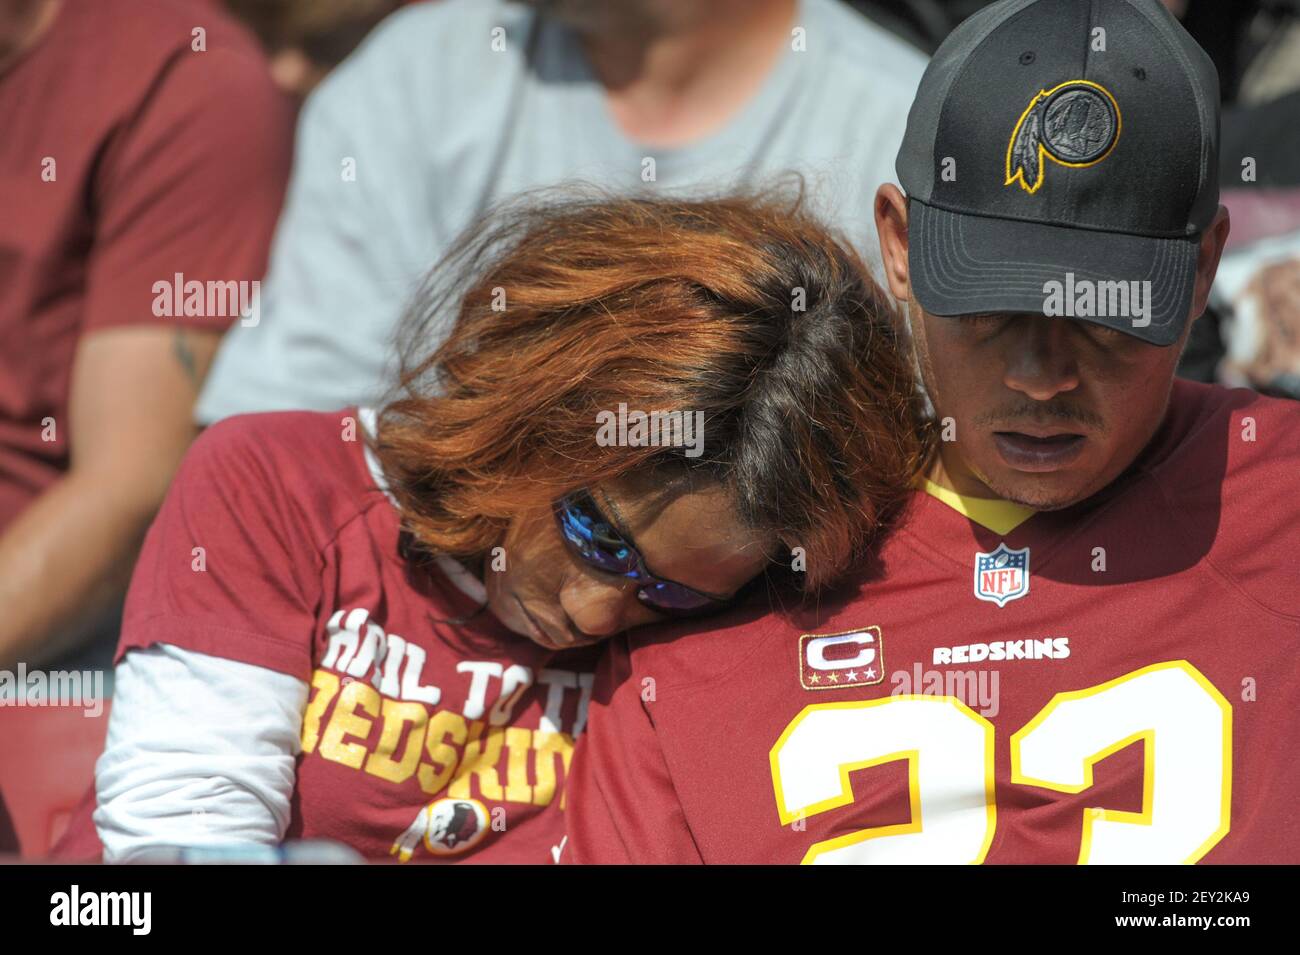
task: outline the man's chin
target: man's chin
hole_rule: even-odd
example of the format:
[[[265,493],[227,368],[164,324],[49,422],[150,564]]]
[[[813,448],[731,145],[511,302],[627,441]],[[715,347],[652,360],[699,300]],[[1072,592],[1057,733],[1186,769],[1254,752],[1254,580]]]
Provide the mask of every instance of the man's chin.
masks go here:
[[[991,480],[985,478],[984,482],[997,498],[1038,511],[1053,511],[1065,509],[1086,500],[1094,491],[1075,477],[1059,474],[1046,475],[1038,474],[1001,475]]]

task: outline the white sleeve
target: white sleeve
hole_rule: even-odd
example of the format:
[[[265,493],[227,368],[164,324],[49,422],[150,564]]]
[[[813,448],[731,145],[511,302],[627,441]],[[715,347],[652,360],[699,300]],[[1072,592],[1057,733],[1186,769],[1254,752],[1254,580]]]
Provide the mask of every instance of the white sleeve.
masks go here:
[[[106,747],[96,766],[97,807],[93,817],[107,862],[128,862],[154,847],[214,847],[239,843],[278,844],[288,826],[303,714],[310,689],[303,681],[266,668],[162,644],[128,652],[116,668]]]

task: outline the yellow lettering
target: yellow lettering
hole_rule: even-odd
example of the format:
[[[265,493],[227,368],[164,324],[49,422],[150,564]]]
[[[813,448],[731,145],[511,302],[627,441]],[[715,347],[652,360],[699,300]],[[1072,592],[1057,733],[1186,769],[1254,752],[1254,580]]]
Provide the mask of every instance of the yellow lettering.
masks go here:
[[[506,801],[526,804],[532,802],[532,788],[528,782],[527,769],[532,734],[532,730],[516,727],[510,727],[505,730],[505,745],[507,749],[507,784],[504,797]]]
[[[326,670],[318,669],[313,672],[312,683],[313,691],[311,700],[305,711],[301,738],[303,752],[308,754],[314,751],[319,738],[320,723],[325,711],[338,692],[340,683],[338,675]]]
[[[364,740],[369,734],[373,725],[373,718],[378,717],[380,709],[380,697],[377,691],[365,682],[354,680],[346,685],[339,696],[339,700],[320,744],[320,755],[325,758],[360,770],[367,751],[364,743],[344,742],[346,736],[350,735]],[[371,719],[355,714],[357,707],[369,715]]]
[[[413,775],[419,762],[421,750],[420,745],[429,713],[423,704],[413,701],[401,701],[385,698],[383,702],[383,725],[379,743],[366,762],[366,772],[394,783],[403,783]],[[393,756],[405,736],[406,744],[400,759],[394,761]],[[414,726],[410,733],[406,732],[408,724]]]
[[[468,727],[461,715],[452,711],[442,710],[434,714],[427,727],[425,742],[425,748],[433,764],[422,763],[416,772],[422,789],[426,794],[433,795],[441,791],[451,777],[459,761],[459,753],[456,747],[464,744],[468,735]],[[450,735],[452,745],[445,740]]]
[[[476,720],[471,723],[471,731],[459,770],[448,788],[447,795],[452,798],[470,798],[470,776],[478,776],[480,794],[485,800],[501,801],[504,796],[497,768],[500,759],[504,733],[503,728],[493,728],[483,737],[484,722]]]
[[[542,806],[549,805],[555,794],[557,783],[555,767],[555,757],[559,755],[562,766],[562,772],[567,776],[574,744],[573,739],[567,734],[555,732],[545,732],[540,730],[534,733],[533,743],[536,756],[535,771],[537,782],[534,788],[533,799],[534,805]]]

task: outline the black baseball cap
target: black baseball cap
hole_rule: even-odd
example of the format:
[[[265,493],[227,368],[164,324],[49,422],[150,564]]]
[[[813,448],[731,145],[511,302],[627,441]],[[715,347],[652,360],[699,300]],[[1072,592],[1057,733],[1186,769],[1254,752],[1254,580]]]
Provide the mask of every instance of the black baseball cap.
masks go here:
[[[927,312],[942,316],[998,312],[1043,312],[1048,282],[1150,282],[1149,315],[1138,325],[1129,316],[1103,315],[1084,318],[1161,346],[1180,338],[1191,310],[1200,237],[1218,213],[1219,86],[1213,62],[1158,0],[1000,0],[967,19],[946,39],[927,67],[911,110],[895,170],[909,200],[909,264],[914,295]]]

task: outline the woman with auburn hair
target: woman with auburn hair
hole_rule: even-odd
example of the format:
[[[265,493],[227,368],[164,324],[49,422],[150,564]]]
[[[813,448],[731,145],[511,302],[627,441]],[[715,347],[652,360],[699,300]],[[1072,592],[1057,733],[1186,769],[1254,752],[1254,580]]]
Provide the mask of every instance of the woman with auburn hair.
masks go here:
[[[595,642],[631,627],[727,607],[756,578],[809,594],[832,582],[872,540],[899,504],[928,451],[919,397],[890,308],[858,258],[790,200],[772,196],[693,201],[591,198],[516,203],[488,218],[442,261],[408,317],[398,386],[382,409],[258,414],[229,419],[209,429],[193,447],[147,540],[128,598],[107,747],[98,764],[94,824],[108,861],[144,859],[166,846],[209,848],[319,838],[345,843],[367,857],[433,861],[549,861],[562,833],[560,789],[591,693]],[[74,834],[60,854],[86,854]],[[430,346],[453,314],[449,338]]]

